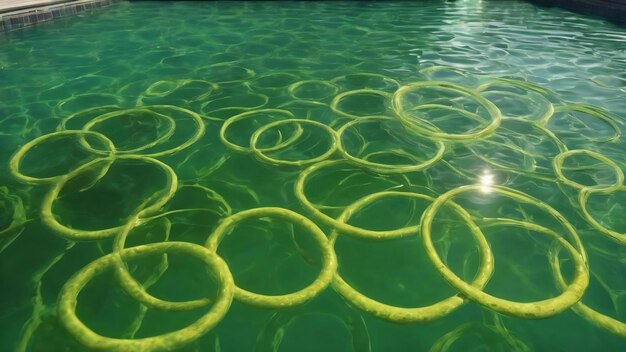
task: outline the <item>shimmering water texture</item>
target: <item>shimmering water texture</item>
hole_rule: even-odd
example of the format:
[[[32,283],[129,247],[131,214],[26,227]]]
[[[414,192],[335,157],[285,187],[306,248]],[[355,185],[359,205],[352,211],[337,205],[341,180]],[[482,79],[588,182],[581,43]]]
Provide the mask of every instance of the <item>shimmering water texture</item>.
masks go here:
[[[0,39],[0,163],[0,268],[0,349],[23,351],[164,351],[423,351],[578,351],[626,349],[625,275],[626,219],[624,116],[626,109],[626,31],[595,20],[513,2],[458,2],[450,3],[122,3],[105,12],[12,33]]]

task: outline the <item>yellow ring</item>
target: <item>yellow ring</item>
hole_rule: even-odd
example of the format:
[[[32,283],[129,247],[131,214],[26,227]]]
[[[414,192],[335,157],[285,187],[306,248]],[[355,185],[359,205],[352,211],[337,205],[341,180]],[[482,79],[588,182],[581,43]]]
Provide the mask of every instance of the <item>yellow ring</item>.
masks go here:
[[[105,142],[106,146],[110,149],[107,152],[111,158],[116,152],[115,146],[107,137],[100,133],[91,131],[78,131],[68,130],[54,132],[35,138],[21,147],[11,158],[9,164],[9,170],[14,177],[23,182],[31,184],[44,184],[57,182],[59,179],[64,177],[65,175],[46,177],[39,178],[25,175],[20,172],[20,168],[22,160],[27,152],[45,140],[60,137],[76,135],[81,136],[90,135],[98,138]],[[68,174],[73,173],[84,166],[84,165],[71,170]],[[98,152],[102,154],[103,150]]]
[[[259,159],[270,164],[288,166],[301,166],[319,162],[327,159],[338,149],[338,137],[336,132],[328,126],[322,123],[313,120],[299,119],[287,119],[285,120],[278,120],[262,126],[253,133],[250,140],[250,148]],[[270,129],[283,124],[287,124],[292,123],[299,125],[306,124],[319,127],[328,133],[331,138],[331,144],[327,151],[320,155],[309,159],[292,161],[276,159],[265,155],[264,151],[268,151],[268,149],[260,149],[256,147],[257,142],[261,135]],[[281,143],[283,146],[285,143]]]
[[[282,295],[266,295],[254,293],[235,286],[235,299],[249,305],[264,308],[285,308],[297,306],[305,303],[319,294],[330,284],[337,267],[336,257],[333,249],[322,230],[310,220],[303,216],[288,209],[272,207],[245,210],[225,218],[209,237],[205,245],[211,252],[216,252],[221,240],[228,235],[235,225],[239,222],[249,218],[276,217],[282,218],[300,226],[312,234],[322,253],[322,269],[319,275],[310,285],[299,291]]]
[[[578,190],[588,189],[588,190],[596,192],[609,193],[619,189],[623,186],[624,178],[624,174],[619,166],[610,159],[601,154],[590,150],[579,149],[577,150],[571,150],[558,154],[553,160],[553,168],[558,180],[569,186]],[[616,180],[614,184],[602,188],[601,185],[589,186],[583,185],[569,179],[563,174],[562,169],[565,158],[575,155],[582,155],[586,155],[603,163],[612,168],[616,176]]]
[[[394,94],[392,100],[392,105],[396,114],[403,123],[411,130],[432,138],[447,140],[466,141],[474,141],[481,138],[485,138],[494,133],[501,123],[502,117],[500,110],[491,102],[472,90],[456,84],[442,81],[427,81],[425,82],[416,82],[400,87]],[[402,100],[407,93],[416,89],[424,88],[425,87],[438,87],[454,91],[475,99],[489,114],[491,118],[491,122],[483,128],[474,132],[470,132],[461,134],[448,133],[438,130],[435,131],[429,128],[425,128],[414,122],[407,116],[402,104]],[[460,112],[461,109],[450,107],[446,108]],[[474,114],[466,111],[465,114]]]
[[[439,319],[453,312],[466,302],[465,298],[457,294],[426,307],[412,308],[405,308],[388,305],[367,297],[348,284],[337,271],[333,281],[333,288],[343,297],[358,308],[379,318],[397,323],[422,323]],[[481,255],[480,267],[471,285],[481,289],[486,286],[494,270],[492,253],[488,243],[481,231],[474,223],[469,214],[457,204],[451,203],[452,207],[465,221],[469,222],[471,232],[477,240]],[[432,197],[416,193],[387,191],[368,195],[347,207],[337,220],[343,223],[349,220],[352,215],[379,198],[392,197],[406,197],[434,201]],[[335,230],[330,235],[329,240],[333,247],[339,234]],[[416,230],[411,233],[417,236]],[[410,228],[420,228],[419,225]]]
[[[148,214],[158,210],[169,201],[176,191],[178,183],[176,173],[166,164],[150,157],[134,155],[123,155],[112,159],[104,158],[96,159],[65,175],[55,180],[51,188],[45,196],[42,202],[41,219],[43,223],[64,238],[77,241],[84,240],[98,240],[114,236],[127,225],[118,226],[111,228],[99,230],[84,230],[71,228],[59,223],[53,214],[52,210],[54,202],[67,181],[87,170],[98,163],[104,162],[108,164],[103,170],[99,176],[102,177],[108,170],[111,164],[117,160],[137,160],[156,165],[165,172],[167,179],[166,193],[159,197],[156,202],[152,205],[140,210],[141,214]],[[143,204],[146,204],[148,200],[152,200],[151,197]]]
[[[428,160],[427,160],[416,165],[392,165],[372,162],[353,156],[346,151],[342,141],[342,137],[346,130],[356,124],[365,123],[380,120],[397,120],[390,117],[368,117],[350,121],[344,125],[337,131],[338,137],[338,150],[347,160],[356,165],[370,169],[377,172],[386,174],[397,173],[409,173],[423,170],[430,167],[439,161],[442,157],[445,151],[445,145],[439,141],[433,141],[438,147],[434,156]]]
[[[540,301],[524,303],[510,301],[492,296],[464,281],[448,268],[439,256],[431,239],[431,228],[432,222],[439,208],[454,196],[469,191],[480,191],[482,186],[478,185],[469,185],[456,188],[438,197],[424,212],[422,220],[422,233],[423,243],[429,257],[444,279],[469,299],[499,313],[527,319],[540,319],[557,315],[577,303],[582,297],[589,283],[589,274],[586,254],[578,236],[573,228],[562,215],[548,205],[521,192],[502,186],[494,186],[491,190],[519,201],[536,205],[551,214],[565,226],[575,243],[576,249],[568,242],[559,236],[539,225],[511,219],[495,219],[494,223],[520,227],[536,231],[540,233],[555,236],[557,241],[570,252],[575,263],[575,277],[566,290],[556,297]]]
[[[85,325],[76,315],[77,298],[80,292],[91,279],[105,271],[114,264],[112,253],[97,259],[84,267],[65,283],[60,293],[57,306],[57,312],[60,323],[75,339],[88,348],[94,349],[123,352],[173,350],[184,346],[199,338],[218,324],[228,311],[233,298],[234,290],[234,282],[228,267],[224,261],[214,253],[199,245],[183,242],[162,242],[123,249],[121,255],[126,259],[138,258],[146,255],[157,254],[167,251],[182,252],[204,262],[211,270],[219,282],[220,287],[217,298],[209,311],[200,318],[190,325],[177,331],[156,336],[137,339],[127,339],[106,337],[98,334]]]

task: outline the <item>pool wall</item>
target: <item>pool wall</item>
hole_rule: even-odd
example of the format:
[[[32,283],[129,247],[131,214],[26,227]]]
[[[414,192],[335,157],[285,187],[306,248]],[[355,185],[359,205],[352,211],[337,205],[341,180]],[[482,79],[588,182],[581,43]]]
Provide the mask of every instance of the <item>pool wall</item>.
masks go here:
[[[54,20],[61,18],[75,15],[111,5],[118,0],[83,0],[81,1],[74,1],[44,6],[38,6],[5,13],[0,13],[0,33],[27,27],[37,24]]]
[[[557,6],[567,10],[587,15],[602,17],[610,21],[620,25],[626,25],[626,0],[526,0],[537,5],[544,6]]]

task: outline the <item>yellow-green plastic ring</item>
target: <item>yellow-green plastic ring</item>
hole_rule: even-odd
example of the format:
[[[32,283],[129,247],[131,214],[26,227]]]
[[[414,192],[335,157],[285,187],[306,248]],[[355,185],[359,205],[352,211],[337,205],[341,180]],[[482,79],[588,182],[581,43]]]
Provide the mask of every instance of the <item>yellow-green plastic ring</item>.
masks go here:
[[[288,119],[284,120],[278,120],[262,126],[253,133],[250,140],[250,147],[256,157],[269,164],[285,166],[301,166],[316,163],[327,159],[337,150],[338,144],[338,140],[337,133],[330,127],[322,123],[313,120],[299,119]],[[262,134],[271,129],[278,126],[291,123],[298,125],[309,125],[316,126],[327,132],[331,139],[331,144],[326,152],[320,155],[309,159],[289,161],[291,160],[282,160],[270,157],[265,154],[268,149],[260,149],[256,146],[258,141]]]
[[[356,89],[358,90],[347,91],[340,94],[336,95],[332,101],[330,106],[333,111],[338,114],[347,117],[355,119],[361,118],[367,116],[354,115],[340,110],[338,106],[342,99],[352,95],[359,94],[370,94],[377,95],[381,96],[387,100],[391,98],[391,93],[373,89]]]
[[[68,136],[77,136],[81,137],[88,136],[93,136],[104,142],[104,144],[108,149],[108,151],[98,151],[99,156],[104,153],[111,157],[117,152],[112,142],[107,137],[100,133],[91,131],[80,131],[68,130],[54,132],[35,138],[21,147],[11,158],[9,164],[9,169],[11,173],[16,179],[29,184],[46,184],[56,182],[65,175],[52,176],[48,177],[33,177],[22,174],[20,170],[21,163],[26,153],[44,141],[50,139]],[[68,174],[72,173],[83,167],[82,165],[72,170]]]
[[[588,189],[594,192],[610,193],[622,187],[624,180],[624,174],[620,167],[612,160],[601,154],[590,150],[579,149],[577,150],[571,150],[558,154],[553,160],[553,168],[558,180],[567,185],[578,190]],[[562,171],[563,164],[565,159],[574,155],[585,155],[597,160],[609,166],[614,171],[616,179],[615,183],[604,187],[600,185],[588,186],[578,183],[567,178]]]
[[[136,108],[132,109],[118,110],[100,115],[94,118],[85,124],[82,129],[84,131],[91,131],[92,128],[98,124],[111,119],[119,117],[132,112],[147,112],[160,119],[167,125],[167,129],[165,133],[151,142],[133,149],[121,150],[117,150],[117,154],[130,154],[139,152],[159,145],[167,141],[174,134],[176,127],[176,123],[173,118],[150,110],[146,108]],[[96,153],[102,152],[92,147],[83,139],[82,142],[86,148]]]
[[[338,150],[347,160],[356,165],[362,167],[367,168],[380,173],[390,174],[416,172],[429,168],[441,159],[445,151],[445,144],[439,141],[433,141],[437,146],[437,152],[429,159],[416,165],[392,165],[373,162],[360,158],[351,155],[345,148],[342,141],[342,137],[347,129],[357,124],[379,121],[389,120],[396,121],[396,119],[389,117],[368,117],[350,121],[343,126],[337,131],[338,137]]]
[[[607,236],[614,241],[622,245],[626,245],[626,233],[620,233],[607,227],[603,225],[595,219],[593,215],[588,211],[587,204],[588,200],[591,195],[600,193],[604,194],[608,192],[605,190],[597,190],[590,188],[585,188],[580,191],[578,197],[578,202],[581,209],[582,214],[586,221],[593,227],[601,233]],[[626,191],[626,187],[622,187],[614,191]]]
[[[124,155],[118,156],[113,159],[104,158],[96,159],[65,175],[55,180],[51,188],[45,196],[42,202],[41,218],[42,222],[60,236],[70,240],[80,241],[81,240],[97,240],[107,238],[114,236],[123,229],[125,225],[99,230],[89,230],[75,229],[59,223],[52,211],[54,203],[65,184],[71,179],[79,175],[99,163],[106,163],[108,164],[104,171],[105,174],[110,164],[118,160],[133,160],[152,164],[163,170],[166,176],[166,188],[164,193],[157,198],[158,193],[147,199],[143,204],[148,204],[151,200],[155,203],[138,211],[142,214],[149,214],[157,211],[169,201],[176,191],[178,183],[176,174],[171,167],[158,160],[149,157],[136,155]]]
[[[188,326],[176,331],[156,336],[136,339],[114,338],[103,336],[93,331],[82,322],[76,314],[77,299],[80,292],[91,279],[101,274],[114,265],[113,253],[97,259],[83,268],[65,283],[59,295],[57,310],[59,322],[77,341],[88,348],[93,349],[121,352],[152,351],[168,351],[183,347],[204,335],[219,323],[228,311],[232,301],[234,292],[234,282],[228,267],[224,261],[214,253],[199,245],[183,242],[161,242],[124,249],[121,254],[126,261],[146,256],[168,252],[182,253],[195,258],[205,263],[212,274],[217,278],[220,289],[218,295],[209,311],[197,320]]]
[[[392,100],[392,106],[396,114],[403,123],[411,130],[423,135],[440,140],[471,141],[478,139],[485,138],[494,133],[501,123],[502,115],[499,109],[491,102],[473,90],[453,83],[441,81],[426,81],[413,83],[400,87],[394,94]],[[491,118],[490,123],[478,130],[461,134],[451,133],[447,133],[439,130],[433,131],[433,125],[429,124],[430,128],[426,128],[411,120],[407,115],[402,103],[404,96],[409,92],[426,87],[436,87],[451,90],[474,99],[486,110]],[[473,113],[465,112],[469,115]]]
[[[279,109],[260,109],[256,110],[248,111],[232,116],[225,121],[221,127],[219,136],[222,143],[230,149],[242,153],[249,153],[253,152],[251,148],[238,145],[228,140],[226,134],[229,127],[233,124],[244,119],[250,118],[259,114],[274,114],[283,115],[287,119],[293,119],[294,115],[290,111]],[[282,148],[292,143],[298,138],[289,138],[288,140],[278,144]],[[278,149],[276,145],[274,150]],[[264,149],[267,151],[270,149]]]
[[[333,281],[333,288],[349,302],[360,309],[382,319],[396,323],[422,323],[432,321],[444,317],[457,309],[468,300],[457,294],[426,307],[412,308],[397,307],[380,302],[366,296],[349,285],[337,271]],[[481,231],[474,223],[468,212],[455,203],[449,202],[455,212],[468,222],[472,234],[475,238],[481,253],[480,267],[471,285],[481,289],[485,287],[491,276],[494,269],[492,252],[488,243]],[[347,207],[337,220],[344,223],[348,221],[352,215],[377,199],[391,197],[405,197],[431,201],[435,198],[417,193],[386,191],[368,195]],[[339,234],[335,231],[330,234],[329,240],[334,245]],[[413,235],[417,235],[415,228],[419,229],[419,225],[410,228]]]
[[[237,223],[250,218],[275,217],[284,219],[301,227],[312,234],[314,240],[319,247],[322,255],[322,268],[320,274],[310,285],[299,291],[282,295],[266,295],[250,292],[239,287],[235,287],[235,299],[249,305],[264,308],[285,308],[294,307],[305,303],[315,297],[329,285],[336,271],[337,263],[334,251],[326,236],[317,225],[305,217],[288,209],[273,207],[265,207],[246,210],[225,218],[209,237],[205,246],[215,253],[221,240],[230,233]]]
[[[128,153],[136,153],[163,143],[167,141],[174,133],[176,124],[174,119],[159,113],[153,110],[160,109],[172,110],[189,116],[196,126],[192,135],[183,143],[175,147],[158,152],[150,153],[141,153],[141,155],[148,157],[161,157],[177,153],[185,149],[195,143],[204,135],[206,127],[200,115],[190,110],[171,105],[151,105],[125,110],[115,111],[98,116],[83,126],[83,130],[87,131],[96,124],[109,119],[114,118],[129,112],[136,111],[149,111],[160,116],[164,116],[171,126],[166,133],[147,145],[132,150],[120,151],[119,154]],[[94,152],[98,152],[96,149]]]
[[[309,176],[321,169],[338,164],[348,162],[343,160],[327,160],[310,166],[301,172],[295,184],[295,195],[301,205],[312,215],[314,219],[335,230],[343,234],[353,237],[375,239],[380,239],[399,238],[412,235],[419,231],[418,226],[404,228],[393,230],[370,230],[347,224],[331,217],[325,214],[316,207],[307,197],[305,191],[306,183]],[[381,196],[375,194],[366,196],[360,199],[359,202],[371,202]]]
[[[572,307],[572,309],[575,313],[590,323],[615,335],[626,338],[626,323],[620,321],[607,315],[601,313],[584,304],[582,300]],[[567,285],[562,275],[560,268],[560,263],[558,258],[558,254],[560,250],[560,246],[552,251],[551,264],[553,268],[553,274],[558,284],[561,288],[565,288]]]
[[[521,192],[502,186],[493,186],[491,191],[525,203],[533,204],[546,211],[559,221],[566,229],[574,243],[576,248],[561,237],[539,225],[512,219],[493,219],[492,224],[515,226],[549,235],[556,240],[571,253],[575,266],[574,278],[567,288],[557,297],[535,302],[515,302],[492,296],[464,281],[448,268],[438,255],[431,238],[431,230],[432,222],[437,212],[443,205],[454,197],[462,193],[482,190],[482,185],[469,185],[456,188],[438,197],[424,212],[422,220],[422,236],[424,246],[429,257],[443,278],[463,295],[473,301],[499,313],[526,319],[539,319],[551,317],[560,313],[577,303],[582,297],[589,283],[589,274],[586,255],[580,239],[570,223],[559,213],[551,207],[544,203]]]

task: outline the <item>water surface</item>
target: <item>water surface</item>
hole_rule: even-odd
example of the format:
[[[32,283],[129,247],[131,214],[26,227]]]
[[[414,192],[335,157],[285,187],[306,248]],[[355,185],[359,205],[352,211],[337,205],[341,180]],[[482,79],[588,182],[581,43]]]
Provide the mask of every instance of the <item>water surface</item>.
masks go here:
[[[626,30],[596,19],[511,1],[384,3],[247,3],[149,2],[121,3],[105,10],[2,35],[0,43],[0,349],[21,351],[142,350],[169,348],[184,351],[406,351],[497,350],[578,351],[626,349],[624,256],[626,247],[624,126],[626,113]],[[514,303],[541,302],[533,306]]]

